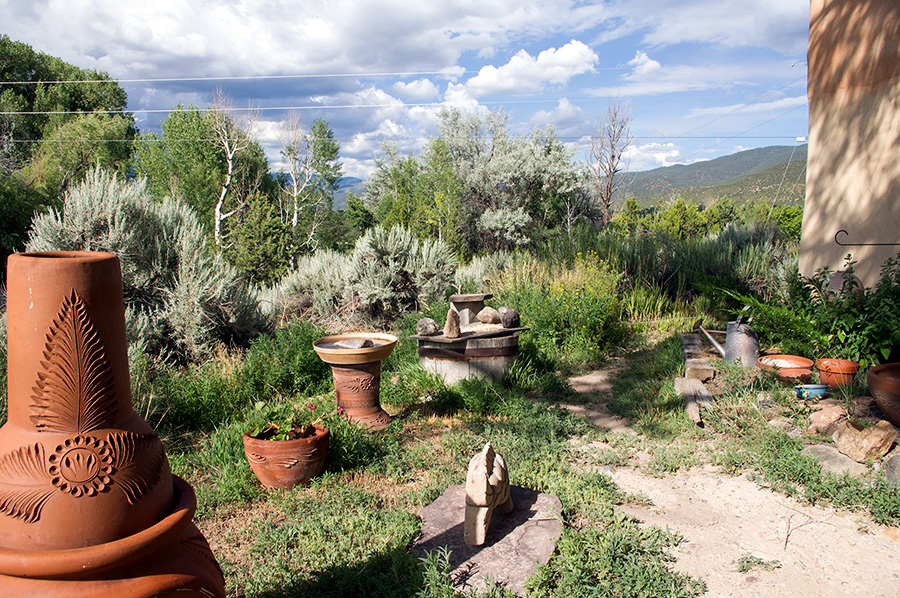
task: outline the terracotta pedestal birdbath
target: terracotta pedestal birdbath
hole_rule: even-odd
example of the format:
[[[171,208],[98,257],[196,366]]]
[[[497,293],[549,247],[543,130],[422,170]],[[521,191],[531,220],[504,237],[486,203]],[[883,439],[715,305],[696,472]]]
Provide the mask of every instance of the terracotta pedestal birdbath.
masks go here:
[[[181,596],[224,596],[224,580],[208,545],[191,520],[197,502],[190,485],[172,475],[158,435],[132,410],[125,330],[121,274],[118,259],[110,253],[58,252],[11,255],[8,260],[8,422],[0,428],[0,596],[155,596],[174,592]]]
[[[312,343],[319,357],[332,368],[338,407],[343,409],[346,416],[352,421],[360,423],[373,430],[382,430],[390,424],[391,416],[380,406],[380,385],[381,363],[392,351],[398,340],[394,335],[378,333],[347,333],[321,338]]]

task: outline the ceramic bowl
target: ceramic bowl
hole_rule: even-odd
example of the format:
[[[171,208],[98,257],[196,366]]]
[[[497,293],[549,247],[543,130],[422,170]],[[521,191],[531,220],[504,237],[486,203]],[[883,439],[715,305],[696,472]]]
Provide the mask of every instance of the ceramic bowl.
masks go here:
[[[777,354],[775,355],[766,355],[758,358],[758,366],[762,369],[773,371],[796,368],[803,369],[812,369],[814,362],[807,358],[799,356]]]
[[[825,396],[828,388],[827,384],[802,384],[794,386],[797,396],[802,399],[820,399]]]
[[[870,393],[889,421],[895,425],[900,426],[900,363],[888,363],[872,367],[867,373],[867,381]]]

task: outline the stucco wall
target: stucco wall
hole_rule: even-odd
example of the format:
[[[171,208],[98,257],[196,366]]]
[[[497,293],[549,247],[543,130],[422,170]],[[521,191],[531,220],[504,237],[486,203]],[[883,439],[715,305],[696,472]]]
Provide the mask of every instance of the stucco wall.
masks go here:
[[[856,273],[865,285],[872,286],[877,282],[884,260],[900,252],[900,246],[870,245],[900,243],[900,66],[900,2],[896,0],[812,0],[808,59],[809,145],[807,188],[800,252],[800,271],[809,276],[822,266],[841,271],[848,252],[857,262]],[[841,246],[837,242],[844,243],[865,246]]]

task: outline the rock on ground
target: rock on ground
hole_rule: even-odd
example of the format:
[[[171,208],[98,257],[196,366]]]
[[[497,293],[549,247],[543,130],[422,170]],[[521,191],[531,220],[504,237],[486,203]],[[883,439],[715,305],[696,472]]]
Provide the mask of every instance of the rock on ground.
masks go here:
[[[480,593],[488,590],[486,580],[491,580],[517,595],[525,596],[525,580],[535,572],[540,564],[545,564],[554,550],[562,529],[561,514],[562,505],[557,497],[517,486],[509,487],[515,508],[509,515],[493,514],[488,530],[485,545],[469,546],[464,541],[465,485],[455,485],[449,487],[436,501],[421,510],[422,529],[412,548],[421,557],[442,547],[449,547],[451,575],[456,589],[461,592],[474,588]]]

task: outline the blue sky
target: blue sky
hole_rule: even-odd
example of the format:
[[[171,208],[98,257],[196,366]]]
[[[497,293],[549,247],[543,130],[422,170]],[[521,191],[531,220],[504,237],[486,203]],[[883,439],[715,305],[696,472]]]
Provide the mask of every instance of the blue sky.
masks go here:
[[[404,152],[417,152],[435,131],[436,113],[446,104],[477,112],[501,107],[509,116],[510,129],[518,135],[551,124],[581,159],[611,97],[629,106],[633,140],[626,157],[630,171],[706,160],[748,148],[792,144],[807,134],[806,69],[809,17],[809,0],[611,0],[602,2],[486,0],[136,0],[127,6],[119,0],[1,0],[0,33],[81,67],[104,71],[122,83],[141,130],[158,130],[166,111],[178,103],[209,107],[216,87],[232,97],[238,120],[250,107],[258,109],[257,135],[277,169],[280,127],[291,108],[308,124],[320,116],[329,122],[341,144],[345,175],[366,177],[385,140],[394,143]]]

